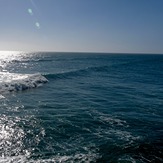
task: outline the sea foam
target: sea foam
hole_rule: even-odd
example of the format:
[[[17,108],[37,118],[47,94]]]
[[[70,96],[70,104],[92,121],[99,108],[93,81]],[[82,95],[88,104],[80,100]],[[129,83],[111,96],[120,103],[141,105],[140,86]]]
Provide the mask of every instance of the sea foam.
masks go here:
[[[1,72],[0,75],[0,93],[14,92],[21,91],[29,89],[38,87],[47,82],[49,81],[45,78],[45,77],[40,74],[36,73],[38,74],[22,74]]]

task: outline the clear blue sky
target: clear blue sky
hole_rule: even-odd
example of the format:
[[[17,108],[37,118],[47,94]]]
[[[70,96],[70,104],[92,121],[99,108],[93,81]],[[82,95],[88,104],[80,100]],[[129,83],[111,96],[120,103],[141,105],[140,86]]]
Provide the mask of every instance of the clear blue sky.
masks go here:
[[[10,50],[33,51],[77,51],[100,52],[121,52],[144,53],[163,53],[163,0],[0,0],[0,50]]]

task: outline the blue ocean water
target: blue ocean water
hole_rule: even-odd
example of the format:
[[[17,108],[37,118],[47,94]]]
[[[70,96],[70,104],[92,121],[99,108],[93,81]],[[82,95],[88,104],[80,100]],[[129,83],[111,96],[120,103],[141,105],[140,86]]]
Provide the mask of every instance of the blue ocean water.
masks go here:
[[[18,52],[1,52],[0,59],[0,163],[32,163],[73,162],[122,163],[130,163],[163,162],[163,55],[111,54],[89,53],[50,53],[38,52],[34,53]]]

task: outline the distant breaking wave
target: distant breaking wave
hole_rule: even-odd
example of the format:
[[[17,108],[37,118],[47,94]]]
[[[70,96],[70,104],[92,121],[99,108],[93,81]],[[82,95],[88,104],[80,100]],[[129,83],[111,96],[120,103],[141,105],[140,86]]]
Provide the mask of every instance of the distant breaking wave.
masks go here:
[[[49,81],[45,78],[45,77],[40,74],[24,74],[10,73],[6,73],[0,72],[0,93],[14,92],[27,90],[29,89],[38,87],[47,82]]]

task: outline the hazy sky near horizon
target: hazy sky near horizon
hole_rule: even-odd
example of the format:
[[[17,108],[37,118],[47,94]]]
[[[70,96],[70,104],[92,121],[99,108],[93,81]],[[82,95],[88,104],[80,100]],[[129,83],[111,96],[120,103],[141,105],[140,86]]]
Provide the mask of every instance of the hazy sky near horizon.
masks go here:
[[[0,0],[0,50],[36,51],[69,51],[92,52],[119,52],[126,53],[124,52],[133,53],[163,53],[163,0]]]

